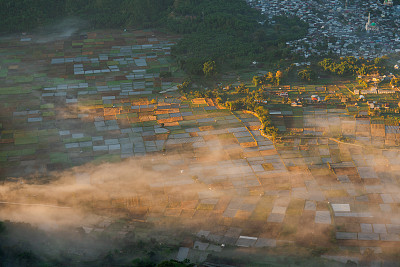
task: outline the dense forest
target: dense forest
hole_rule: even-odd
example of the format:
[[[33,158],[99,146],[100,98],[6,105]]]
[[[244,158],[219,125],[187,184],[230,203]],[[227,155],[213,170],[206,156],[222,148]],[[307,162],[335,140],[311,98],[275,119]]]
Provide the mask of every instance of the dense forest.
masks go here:
[[[0,32],[6,33],[31,30],[39,26],[43,26],[68,16],[81,17],[87,20],[95,27],[123,27],[139,25],[146,27],[151,27],[156,25],[166,15],[175,0],[56,0],[0,0],[0,14],[1,18],[0,25]]]
[[[275,17],[270,23],[256,10],[247,5],[245,1],[239,0],[234,1],[230,0],[188,0],[186,1],[175,1],[174,6],[168,16],[166,24],[170,30],[186,35],[184,39],[175,47],[174,52],[183,69],[190,74],[201,74],[203,63],[209,60],[215,60],[217,69],[222,67],[234,69],[249,66],[252,61],[261,62],[269,62],[284,59],[290,56],[290,52],[285,43],[286,41],[300,38],[307,33],[308,25],[297,18]]]

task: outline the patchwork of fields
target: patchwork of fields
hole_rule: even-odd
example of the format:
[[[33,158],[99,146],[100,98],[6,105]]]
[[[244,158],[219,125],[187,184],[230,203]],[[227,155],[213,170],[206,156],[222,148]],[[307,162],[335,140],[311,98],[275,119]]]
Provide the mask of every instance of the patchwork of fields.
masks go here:
[[[221,244],[237,247],[271,248],[295,245],[328,248],[325,258],[342,260],[348,258],[357,261],[366,249],[372,249],[378,255],[388,255],[395,252],[400,241],[399,152],[395,150],[369,149],[360,145],[346,144],[329,138],[324,133],[344,132],[354,136],[361,142],[385,142],[385,138],[375,139],[381,132],[361,120],[351,119],[344,109],[328,109],[298,108],[294,111],[280,111],[272,116],[279,129],[299,128],[304,135],[290,138],[275,144],[260,134],[260,121],[251,114],[220,109],[209,99],[185,100],[175,90],[182,79],[169,54],[176,38],[149,31],[137,31],[133,33],[98,32],[49,43],[35,43],[35,36],[1,40],[0,98],[1,122],[0,156],[1,178],[8,184],[16,179],[29,184],[45,180],[54,175],[73,169],[75,173],[73,183],[90,186],[105,193],[101,198],[93,197],[90,204],[92,210],[103,217],[97,223],[83,225],[86,233],[93,235],[106,231],[124,237],[129,231],[129,226],[141,222],[163,227],[180,224],[194,233],[183,246],[181,240],[174,240],[180,247],[177,259],[205,260],[208,254],[223,251]],[[131,170],[129,176],[119,179],[118,169],[130,165],[141,166]],[[131,185],[137,180],[143,182],[141,172],[152,172],[151,177],[146,179],[144,188]],[[8,194],[0,194],[0,201],[14,201],[18,191]],[[78,197],[71,194],[63,203],[73,206]],[[126,220],[122,224],[114,222],[121,213]],[[58,203],[57,195],[43,201]],[[116,170],[100,176],[105,167]],[[121,185],[117,190],[110,183]],[[146,232],[138,234],[146,237]]]

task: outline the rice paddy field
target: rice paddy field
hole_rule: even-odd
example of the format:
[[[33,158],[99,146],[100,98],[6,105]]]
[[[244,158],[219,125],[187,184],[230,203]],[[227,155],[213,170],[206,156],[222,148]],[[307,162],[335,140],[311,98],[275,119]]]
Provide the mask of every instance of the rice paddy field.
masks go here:
[[[150,31],[119,32],[98,31],[46,43],[36,43],[34,35],[0,40],[0,87],[0,176],[4,186],[19,185],[11,190],[1,190],[1,202],[20,202],[29,201],[40,204],[64,205],[78,209],[84,207],[86,212],[96,215],[94,221],[81,223],[86,235],[95,238],[105,232],[119,239],[126,239],[132,231],[143,239],[157,238],[172,247],[170,255],[179,260],[189,259],[193,262],[202,263],[211,260],[213,255],[226,256],[230,253],[255,253],[246,266],[262,266],[260,255],[286,255],[301,250],[305,257],[315,257],[320,264],[342,265],[350,260],[356,263],[373,262],[379,266],[396,262],[400,240],[399,153],[396,149],[378,148],[389,142],[396,144],[398,129],[373,121],[354,118],[340,105],[331,108],[309,107],[286,108],[278,105],[269,107],[273,122],[282,131],[300,132],[276,143],[261,135],[259,119],[243,111],[234,112],[216,106],[212,100],[199,98],[188,101],[179,95],[176,87],[184,78],[171,57],[171,48],[177,41],[176,37]],[[41,191],[34,197],[26,192],[41,185],[45,188],[67,173],[70,179],[57,189],[74,185],[85,186],[56,195]],[[336,133],[356,138],[357,144],[347,144],[331,138]],[[273,266],[286,262],[277,256],[267,260]],[[157,236],[147,230],[144,224],[160,232]],[[91,200],[79,201],[84,193]],[[0,212],[0,219],[13,219]],[[288,257],[286,264],[293,264]]]

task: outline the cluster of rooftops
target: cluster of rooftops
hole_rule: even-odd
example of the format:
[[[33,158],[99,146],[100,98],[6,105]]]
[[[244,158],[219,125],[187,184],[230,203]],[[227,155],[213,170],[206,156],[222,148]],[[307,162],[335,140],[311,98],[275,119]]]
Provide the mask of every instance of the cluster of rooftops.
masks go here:
[[[397,30],[400,25],[400,10],[399,6],[394,6],[391,0],[385,0],[383,4],[376,0],[353,0],[349,1],[331,0],[316,1],[290,0],[246,0],[249,4],[258,9],[268,17],[268,23],[275,24],[274,17],[282,15],[287,16],[295,16],[308,23],[309,27],[307,35],[303,39],[287,42],[294,52],[297,52],[307,58],[313,55],[324,55],[330,53],[336,54],[342,56],[351,56],[369,58],[379,57],[388,54],[400,51],[400,37]]]

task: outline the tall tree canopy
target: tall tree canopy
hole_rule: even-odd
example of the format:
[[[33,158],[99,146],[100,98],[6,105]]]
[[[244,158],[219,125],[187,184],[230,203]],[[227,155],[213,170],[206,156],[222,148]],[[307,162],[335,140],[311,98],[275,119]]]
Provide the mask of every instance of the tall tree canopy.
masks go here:
[[[156,25],[167,15],[170,8],[173,4],[175,0],[55,0],[0,0],[0,32],[6,32],[27,31],[39,26],[47,24],[66,16],[74,16],[81,17],[89,21],[94,27],[108,27],[143,26],[147,27]]]

